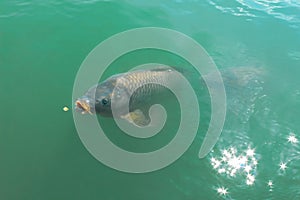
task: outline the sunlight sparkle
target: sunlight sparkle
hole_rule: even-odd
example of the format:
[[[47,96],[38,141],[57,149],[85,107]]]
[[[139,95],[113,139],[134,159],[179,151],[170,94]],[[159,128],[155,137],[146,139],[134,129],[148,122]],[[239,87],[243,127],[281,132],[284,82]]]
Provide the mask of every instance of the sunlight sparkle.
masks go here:
[[[288,142],[292,143],[293,144],[298,143],[298,139],[294,136],[296,135],[291,134],[288,138]]]
[[[286,163],[281,162],[280,167],[281,170],[285,170],[287,168]]]
[[[273,186],[273,183],[270,179],[268,182],[268,186],[271,187]]]
[[[250,147],[246,152],[247,156],[251,156],[252,158],[255,154],[254,149],[250,149]]]
[[[220,195],[224,195],[228,194],[228,190],[227,192],[228,189],[223,187],[219,188],[218,187],[217,191]]]

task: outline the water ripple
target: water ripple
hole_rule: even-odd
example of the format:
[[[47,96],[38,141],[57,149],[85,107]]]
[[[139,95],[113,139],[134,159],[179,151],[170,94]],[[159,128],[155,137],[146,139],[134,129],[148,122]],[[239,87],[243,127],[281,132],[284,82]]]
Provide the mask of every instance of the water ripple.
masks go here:
[[[300,1],[292,0],[278,0],[274,1],[262,0],[237,0],[234,2],[223,1],[217,0],[208,0],[208,3],[212,5],[217,9],[224,13],[228,13],[237,16],[244,16],[252,18],[257,17],[265,17],[271,16],[275,18],[287,21],[291,23],[300,23]],[[294,27],[296,25],[290,25]]]
[[[32,2],[23,0],[11,0],[13,1],[1,2],[0,3],[0,7],[5,7],[5,12],[4,10],[0,11],[0,18],[7,18],[25,16],[31,16],[34,14],[38,14],[40,11],[42,14],[55,15],[60,15],[68,17],[72,17],[74,14],[74,12],[80,12],[84,11],[85,7],[83,6],[88,6],[92,4],[107,2],[111,0],[75,0],[61,1],[57,0],[45,1],[36,1]]]

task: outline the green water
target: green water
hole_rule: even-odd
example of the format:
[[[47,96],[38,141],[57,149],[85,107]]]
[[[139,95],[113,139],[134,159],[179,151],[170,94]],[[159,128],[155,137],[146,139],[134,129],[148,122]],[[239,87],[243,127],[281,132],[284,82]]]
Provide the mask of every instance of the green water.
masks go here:
[[[287,139],[292,132],[300,140],[300,125],[299,121],[300,107],[300,4],[295,1],[278,1],[272,4],[265,1],[228,1],[224,2],[216,0],[206,1],[99,1],[95,0],[77,1],[14,1],[0,1],[0,88],[2,105],[0,119],[0,199],[6,200],[27,199],[185,199],[300,199],[300,143],[289,143]],[[145,174],[132,174],[116,171],[97,161],[86,149],[80,140],[73,121],[72,111],[66,112],[61,111],[64,106],[72,107],[72,90],[76,74],[81,64],[90,51],[102,41],[115,34],[129,29],[149,26],[170,28],[188,35],[200,43],[212,57],[220,69],[243,66],[260,67],[266,72],[262,91],[256,94],[256,88],[248,88],[243,96],[244,100],[238,102],[230,101],[232,108],[239,111],[237,116],[230,112],[221,137],[213,152],[203,159],[197,157],[203,137],[201,130],[193,144],[183,156],[171,165],[161,170]],[[250,148],[255,148],[255,158],[259,164],[251,172],[255,178],[253,185],[246,184],[246,174],[243,169],[233,176],[214,169],[211,163],[211,158],[221,158],[222,150],[234,147],[238,154]],[[130,66],[143,62],[143,56],[139,56],[137,60],[123,62]],[[228,195],[220,195],[216,190],[220,187],[228,188]],[[158,59],[154,55],[146,57],[145,62]],[[288,167],[284,170],[279,169],[280,162],[286,163]],[[268,186],[269,179],[273,182],[273,187]],[[109,75],[115,73],[108,70]]]

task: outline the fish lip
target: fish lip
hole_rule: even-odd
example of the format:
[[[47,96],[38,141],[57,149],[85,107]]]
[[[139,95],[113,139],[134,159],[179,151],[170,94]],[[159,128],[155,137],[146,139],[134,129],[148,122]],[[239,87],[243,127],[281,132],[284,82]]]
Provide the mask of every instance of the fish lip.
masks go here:
[[[77,100],[75,103],[77,109],[83,114],[87,113],[92,114],[91,112],[90,105],[87,103],[81,100]]]
[[[76,107],[82,110],[85,110],[80,101],[78,99],[75,103]]]

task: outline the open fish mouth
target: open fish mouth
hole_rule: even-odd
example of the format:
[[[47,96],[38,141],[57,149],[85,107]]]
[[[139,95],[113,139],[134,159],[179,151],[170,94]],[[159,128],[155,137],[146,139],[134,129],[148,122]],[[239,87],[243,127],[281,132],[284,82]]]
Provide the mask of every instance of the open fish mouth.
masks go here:
[[[77,109],[80,111],[81,111],[82,114],[88,113],[92,114],[91,111],[90,105],[86,102],[84,101],[78,100],[75,102],[76,108]]]

